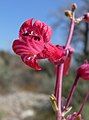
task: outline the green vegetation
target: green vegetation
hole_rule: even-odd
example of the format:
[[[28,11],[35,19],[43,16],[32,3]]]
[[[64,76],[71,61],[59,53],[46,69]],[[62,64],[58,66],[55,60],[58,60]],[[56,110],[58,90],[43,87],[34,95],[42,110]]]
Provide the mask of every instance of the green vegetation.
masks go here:
[[[34,92],[47,94],[51,94],[53,91],[54,86],[55,78],[54,74],[55,70],[52,65],[52,64],[49,63],[44,61],[43,63],[42,61],[43,71],[38,72],[38,71],[33,70],[30,68],[26,66],[21,62],[20,58],[16,56],[9,53],[3,52],[4,51],[0,52],[0,94],[7,94],[11,92],[20,91],[30,91]],[[89,90],[89,81],[85,81],[81,79],[80,78],[77,89],[74,95],[74,98],[72,104],[75,109],[79,110],[79,106],[83,100],[86,92]],[[66,98],[68,94],[72,83],[73,83],[74,77],[76,73],[74,72],[74,68],[72,68],[69,76],[65,77],[64,81],[63,82],[63,96]],[[41,112],[39,111],[40,115],[36,117],[41,117],[37,119],[40,120],[45,120],[45,118],[47,118],[46,120],[54,120],[54,112],[51,110],[47,110],[49,111],[45,112],[41,110]],[[83,114],[85,118],[85,120],[88,120],[89,106],[89,101],[88,101],[85,106],[83,112]],[[0,113],[0,116],[2,116],[2,110]]]

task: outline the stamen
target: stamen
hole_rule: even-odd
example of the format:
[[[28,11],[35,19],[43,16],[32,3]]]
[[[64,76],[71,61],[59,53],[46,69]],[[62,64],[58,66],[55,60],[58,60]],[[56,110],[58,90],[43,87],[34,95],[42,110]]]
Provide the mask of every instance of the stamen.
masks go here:
[[[28,57],[28,60],[32,59],[30,58],[32,57]]]
[[[35,34],[33,33],[35,32],[31,31],[31,35]]]
[[[26,30],[22,35],[26,36],[30,36],[31,37],[35,39],[33,40],[40,41],[40,37],[36,34],[35,35],[34,31],[31,31],[30,33]]]
[[[26,36],[28,36],[29,35],[27,30],[21,35]]]

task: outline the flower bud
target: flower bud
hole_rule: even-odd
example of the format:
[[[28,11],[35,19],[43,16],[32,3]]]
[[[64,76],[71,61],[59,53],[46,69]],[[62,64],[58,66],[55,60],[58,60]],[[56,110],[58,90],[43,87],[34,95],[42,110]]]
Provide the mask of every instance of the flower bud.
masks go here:
[[[83,20],[83,21],[88,22],[89,22],[89,12],[85,14],[84,13]]]
[[[77,75],[85,80],[89,80],[89,63],[87,62],[86,62],[80,66],[77,70]]]
[[[77,4],[75,3],[73,3],[71,7],[71,8],[73,12],[76,8],[77,10]]]
[[[71,11],[69,10],[65,10],[65,15],[70,18],[72,18],[73,15]]]

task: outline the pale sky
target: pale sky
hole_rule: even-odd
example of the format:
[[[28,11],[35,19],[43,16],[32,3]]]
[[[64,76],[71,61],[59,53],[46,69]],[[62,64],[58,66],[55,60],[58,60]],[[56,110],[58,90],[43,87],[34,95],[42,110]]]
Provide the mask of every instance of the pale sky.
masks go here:
[[[49,16],[53,13],[51,12],[56,12],[58,8],[62,8],[64,9],[68,6],[69,6],[70,3],[75,2],[78,4],[81,3],[81,0],[0,0],[0,50],[3,50],[12,51],[12,41],[17,38],[18,38],[18,32],[21,25],[26,19],[31,18],[35,18],[47,23],[48,24],[50,25],[53,21]],[[59,42],[55,40],[59,39],[59,36],[55,36],[58,34],[55,34],[52,40],[54,43]],[[60,39],[62,38],[63,34],[60,34],[64,31],[59,30]],[[63,17],[64,14],[62,10],[60,13],[60,15]]]

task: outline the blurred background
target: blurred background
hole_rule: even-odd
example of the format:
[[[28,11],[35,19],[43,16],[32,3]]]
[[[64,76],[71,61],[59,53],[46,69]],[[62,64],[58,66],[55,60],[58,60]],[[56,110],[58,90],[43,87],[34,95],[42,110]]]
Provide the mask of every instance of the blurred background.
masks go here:
[[[69,28],[69,20],[65,17],[64,12],[65,9],[69,9],[70,5],[75,2],[78,6],[78,10],[76,12],[76,16],[80,16],[86,12],[87,10],[89,13],[89,0],[17,0],[13,1],[11,0],[5,1],[7,0],[1,0],[0,3],[0,120],[51,120],[55,120],[54,113],[51,108],[51,107],[49,99],[49,95],[53,93],[54,86],[55,80],[55,70],[54,66],[50,63],[45,61],[42,62],[43,70],[39,72],[36,71],[24,65],[18,56],[15,55],[12,50],[12,43],[14,39],[18,38],[18,32],[21,25],[26,19],[33,18],[38,19],[50,25],[53,29],[53,33],[52,42],[55,44],[59,44],[63,45],[65,44]],[[75,53],[73,59],[71,67],[71,69],[68,76],[64,78],[63,83],[63,97],[66,98],[69,92],[71,85],[72,84],[75,77],[76,72],[75,71],[78,65],[82,64],[85,58],[89,60],[89,24],[87,23],[82,23],[76,26],[72,45],[75,49]],[[72,103],[73,109],[78,111],[79,107],[82,102],[87,91],[89,91],[89,81],[83,81],[82,78],[79,82],[77,89],[74,95],[74,99],[73,99]],[[85,105],[83,112],[83,116],[85,120],[89,120],[89,98],[87,102]]]

